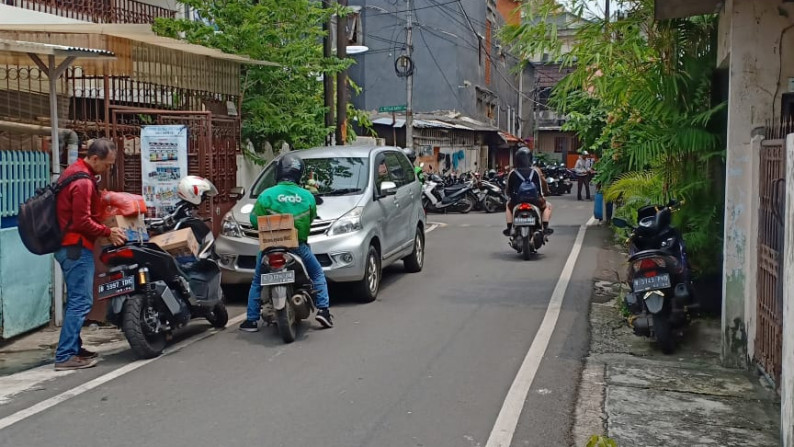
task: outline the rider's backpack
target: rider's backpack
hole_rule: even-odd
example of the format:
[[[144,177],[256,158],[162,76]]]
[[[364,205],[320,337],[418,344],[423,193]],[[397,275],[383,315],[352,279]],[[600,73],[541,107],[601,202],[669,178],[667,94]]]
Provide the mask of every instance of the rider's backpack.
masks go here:
[[[56,207],[57,201],[57,194],[75,180],[92,178],[88,173],[80,172],[37,190],[33,196],[20,205],[18,217],[18,229],[22,242],[29,251],[37,255],[50,254],[60,249],[63,236],[63,232],[59,224]]]
[[[539,198],[539,192],[536,184],[532,181],[536,173],[533,168],[529,176],[525,179],[518,170],[514,171],[518,177],[522,180],[522,182],[517,189],[516,194],[516,199],[520,202],[527,202],[531,200]]]

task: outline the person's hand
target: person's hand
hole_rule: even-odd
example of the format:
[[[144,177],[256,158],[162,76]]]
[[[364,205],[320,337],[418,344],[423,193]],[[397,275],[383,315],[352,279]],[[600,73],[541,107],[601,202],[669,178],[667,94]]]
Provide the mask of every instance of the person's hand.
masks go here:
[[[116,246],[120,246],[124,244],[127,240],[126,235],[123,229],[116,227],[111,228],[111,233],[109,237],[112,244]]]

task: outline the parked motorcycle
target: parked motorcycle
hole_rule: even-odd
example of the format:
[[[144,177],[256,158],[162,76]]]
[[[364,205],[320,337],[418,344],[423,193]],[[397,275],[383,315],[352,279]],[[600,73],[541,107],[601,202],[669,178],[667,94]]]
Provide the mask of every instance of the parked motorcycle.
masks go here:
[[[481,181],[475,191],[478,200],[477,209],[481,209],[487,213],[499,212],[504,210],[507,202],[507,198],[502,189],[490,182],[486,181]]]
[[[316,309],[313,286],[302,259],[283,247],[273,247],[263,251],[261,259],[262,311],[262,318],[268,326],[275,324],[282,339],[286,343],[291,343],[296,339],[298,326],[301,320],[307,319]]]
[[[509,245],[519,253],[524,260],[529,260],[532,254],[536,253],[541,246],[545,245],[546,239],[542,225],[540,208],[530,203],[523,202],[517,204],[513,209],[513,223],[510,235]]]
[[[464,214],[470,212],[476,205],[477,199],[470,185],[464,184],[458,184],[451,186],[445,186],[444,181],[437,174],[433,174],[428,178],[423,186],[422,204],[424,209],[428,212],[439,212],[456,211]]]
[[[154,234],[161,234],[189,227],[200,244],[197,257],[186,263],[178,262],[176,258],[155,243],[131,241],[120,247],[111,247],[104,249],[100,257],[101,261],[110,267],[107,273],[101,274],[98,289],[98,300],[111,300],[107,319],[122,330],[136,356],[140,358],[151,358],[160,355],[176,329],[186,326],[192,318],[206,318],[213,327],[224,328],[229,318],[221,287],[221,271],[213,258],[215,240],[204,220],[196,216],[198,206],[181,200],[171,214],[159,219],[145,219],[147,229]]]
[[[676,201],[672,201],[665,206],[647,206],[638,210],[638,227],[632,227],[625,219],[613,218],[612,222],[617,228],[631,228],[631,235],[628,241],[630,249],[628,280],[631,291],[624,297],[625,304],[631,315],[629,321],[636,335],[654,337],[664,353],[669,354],[673,352],[675,345],[674,330],[688,324],[688,310],[694,309],[693,300],[694,296],[684,243],[678,231],[671,226],[671,215],[677,205]]]

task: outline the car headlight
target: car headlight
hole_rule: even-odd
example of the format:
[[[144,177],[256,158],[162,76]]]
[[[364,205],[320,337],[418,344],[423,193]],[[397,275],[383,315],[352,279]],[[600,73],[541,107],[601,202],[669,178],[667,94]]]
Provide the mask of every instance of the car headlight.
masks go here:
[[[238,222],[234,218],[232,213],[228,213],[224,218],[222,222],[221,234],[224,236],[233,237],[243,237],[241,228]]]
[[[335,222],[331,226],[328,231],[328,235],[332,236],[354,232],[362,229],[361,220],[361,216],[363,211],[363,207],[356,207],[341,217]]]

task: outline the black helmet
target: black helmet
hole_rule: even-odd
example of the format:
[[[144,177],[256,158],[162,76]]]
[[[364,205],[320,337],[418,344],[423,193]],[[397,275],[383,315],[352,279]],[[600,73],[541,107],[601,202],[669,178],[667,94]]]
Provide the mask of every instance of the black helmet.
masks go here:
[[[403,152],[410,161],[412,163],[414,163],[417,157],[415,152],[413,149],[409,148],[405,148],[404,150],[403,148]]]
[[[532,164],[533,158],[532,154],[529,148],[525,147],[520,147],[515,155],[514,164],[517,169],[523,169],[530,168]]]
[[[303,175],[305,167],[303,162],[300,157],[291,153],[289,153],[279,159],[276,166],[276,181],[278,182],[289,181],[295,183],[299,183]]]
[[[488,172],[488,178],[490,178],[491,179],[496,177],[497,175],[497,171],[494,169],[490,169]]]

